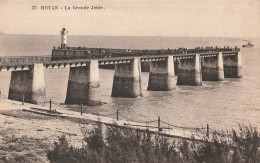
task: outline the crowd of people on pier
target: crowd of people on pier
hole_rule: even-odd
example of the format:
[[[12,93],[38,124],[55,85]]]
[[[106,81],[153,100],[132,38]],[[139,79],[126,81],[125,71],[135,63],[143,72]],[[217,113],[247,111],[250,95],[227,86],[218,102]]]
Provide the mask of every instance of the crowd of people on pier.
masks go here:
[[[240,49],[236,47],[234,48],[228,46],[224,46],[224,48],[220,48],[216,46],[215,47],[211,46],[212,47],[197,47],[193,49],[183,48],[183,47],[175,49],[162,49],[150,50],[146,49],[142,50],[138,49],[120,49],[98,48],[76,47],[70,47],[62,48],[58,47],[57,50],[54,46],[52,53],[52,60],[82,59],[97,58],[106,58],[119,57],[136,56],[157,55],[179,54],[185,54],[200,53],[215,52],[219,52],[223,51],[226,52],[239,51]]]

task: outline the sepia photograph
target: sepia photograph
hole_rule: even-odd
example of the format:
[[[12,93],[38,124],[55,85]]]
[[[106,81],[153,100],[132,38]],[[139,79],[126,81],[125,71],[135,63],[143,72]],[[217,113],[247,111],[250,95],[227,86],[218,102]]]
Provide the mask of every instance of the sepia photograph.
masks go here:
[[[0,163],[154,163],[260,163],[260,78],[260,42],[260,0],[82,0],[0,0]]]

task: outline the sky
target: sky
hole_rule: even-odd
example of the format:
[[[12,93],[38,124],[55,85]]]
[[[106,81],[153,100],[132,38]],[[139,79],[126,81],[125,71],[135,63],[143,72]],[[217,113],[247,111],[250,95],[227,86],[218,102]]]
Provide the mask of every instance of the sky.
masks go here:
[[[162,36],[195,37],[260,37],[260,0],[166,0],[76,0],[0,0],[0,31],[9,34],[27,34],[50,35],[59,35],[60,30],[64,25],[68,30],[70,35],[96,35],[119,36]],[[104,9],[96,10],[65,10],[65,6],[69,7],[78,6],[102,6]],[[59,10],[41,10],[41,6],[58,6]],[[32,6],[36,6],[38,10],[32,10]]]

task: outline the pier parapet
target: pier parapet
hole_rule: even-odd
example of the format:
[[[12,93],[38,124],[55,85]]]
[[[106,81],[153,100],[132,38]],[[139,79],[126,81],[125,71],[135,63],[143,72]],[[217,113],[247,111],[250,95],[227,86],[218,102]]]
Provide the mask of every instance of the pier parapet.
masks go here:
[[[218,53],[216,56],[206,57],[202,58],[202,80],[205,81],[220,81],[224,80],[224,70],[223,59],[223,55],[222,53]]]
[[[179,62],[178,77],[177,81],[177,85],[186,85],[197,86],[201,86],[202,84],[201,66],[201,59],[199,54],[195,54],[193,57],[186,59],[181,59]]]
[[[116,64],[115,66],[115,70],[113,84],[112,92],[111,96],[114,97],[122,97],[135,98],[141,96],[142,96],[141,76],[141,65],[140,58],[134,58],[131,62],[131,63],[120,64]]]
[[[162,61],[157,61],[151,62],[150,66],[150,70],[149,79],[147,90],[150,91],[168,91],[176,89],[175,86],[176,84],[174,67],[173,56],[168,56],[166,60]]]
[[[43,64],[41,63],[34,63],[30,70],[12,71],[11,74],[11,79],[10,83],[8,99],[14,100],[21,101],[24,99],[25,102],[37,104],[40,103],[44,103],[46,98],[45,86],[44,71]]]
[[[223,57],[224,67],[224,74],[225,78],[240,78],[244,77],[242,75],[242,59],[241,52],[236,52],[235,55],[228,55]]]
[[[67,93],[65,103],[68,104],[74,104],[95,105],[100,105],[101,103],[100,90],[100,80],[99,75],[98,60],[91,60],[86,66],[74,67],[70,68],[68,85],[67,89]]]

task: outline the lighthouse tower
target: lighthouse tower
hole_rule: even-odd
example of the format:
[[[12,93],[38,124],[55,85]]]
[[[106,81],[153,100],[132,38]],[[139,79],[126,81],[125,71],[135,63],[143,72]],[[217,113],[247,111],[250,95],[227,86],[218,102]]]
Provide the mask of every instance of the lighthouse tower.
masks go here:
[[[68,32],[66,28],[64,27],[63,27],[60,33],[61,33],[61,48],[64,49],[67,47],[67,34]]]

